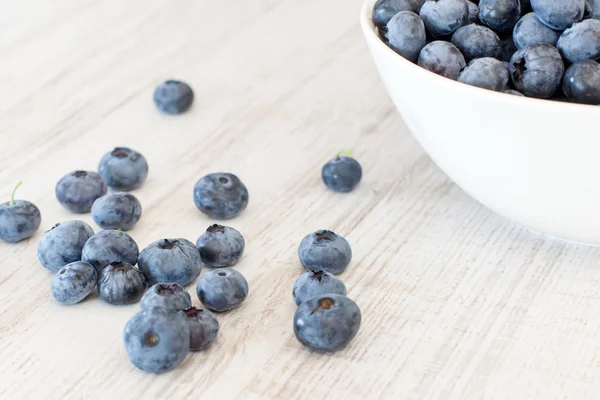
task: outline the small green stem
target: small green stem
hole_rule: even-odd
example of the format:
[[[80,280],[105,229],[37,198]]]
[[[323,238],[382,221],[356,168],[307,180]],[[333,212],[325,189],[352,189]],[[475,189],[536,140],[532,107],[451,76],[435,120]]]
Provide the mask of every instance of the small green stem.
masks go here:
[[[19,181],[16,185],[12,192],[11,199],[9,203],[9,206],[14,206],[15,203],[14,200],[17,189],[22,185],[22,181]]]
[[[342,150],[338,152],[337,155],[338,158],[342,155],[352,156],[352,151],[350,150]]]

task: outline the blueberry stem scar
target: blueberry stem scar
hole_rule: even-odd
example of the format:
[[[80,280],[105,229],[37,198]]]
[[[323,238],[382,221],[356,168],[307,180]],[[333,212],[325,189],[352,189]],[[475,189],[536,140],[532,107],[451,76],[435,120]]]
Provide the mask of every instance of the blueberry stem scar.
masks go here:
[[[11,198],[9,204],[9,206],[14,206],[15,203],[14,200],[17,189],[22,185],[22,181],[19,181],[14,188],[12,192]]]

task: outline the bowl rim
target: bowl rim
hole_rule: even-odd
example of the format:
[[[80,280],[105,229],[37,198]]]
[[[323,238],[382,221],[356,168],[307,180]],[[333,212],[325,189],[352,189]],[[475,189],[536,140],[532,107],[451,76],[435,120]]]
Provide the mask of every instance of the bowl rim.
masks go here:
[[[365,0],[361,9],[360,16],[360,22],[362,30],[366,40],[370,46],[374,46],[379,51],[385,53],[388,57],[392,57],[405,67],[411,69],[413,73],[421,75],[423,79],[432,79],[437,80],[437,85],[442,85],[447,86],[449,90],[457,90],[476,95],[490,97],[496,101],[522,102],[531,106],[542,106],[551,109],[569,110],[581,113],[600,115],[600,105],[592,105],[567,102],[555,101],[547,99],[541,99],[523,96],[518,96],[476,87],[446,78],[429,71],[406,59],[401,56],[384,43],[377,32],[377,29],[372,20],[372,11],[373,7],[378,0]]]

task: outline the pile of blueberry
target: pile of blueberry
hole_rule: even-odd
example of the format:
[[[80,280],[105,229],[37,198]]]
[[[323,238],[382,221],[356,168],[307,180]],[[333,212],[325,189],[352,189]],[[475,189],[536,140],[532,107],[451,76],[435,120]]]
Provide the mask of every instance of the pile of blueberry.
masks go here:
[[[426,69],[447,78],[482,88],[516,95],[555,100],[594,105],[600,105],[600,31],[600,0],[377,0],[373,10],[373,20],[385,42],[400,55]]]
[[[172,370],[184,360],[189,352],[206,349],[216,338],[219,331],[219,323],[214,313],[227,312],[240,306],[248,296],[249,286],[243,275],[231,267],[238,263],[244,252],[245,240],[241,233],[232,227],[213,224],[193,243],[183,238],[166,238],[155,241],[140,252],[136,241],[127,233],[140,219],[142,212],[141,202],[128,191],[141,187],[148,175],[148,162],[138,151],[119,146],[101,158],[97,172],[76,170],[61,178],[55,188],[56,199],[69,211],[79,214],[90,212],[95,223],[104,230],[97,233],[85,222],[77,220],[58,223],[44,234],[38,245],[37,253],[40,263],[55,275],[51,283],[51,294],[56,301],[67,306],[81,302],[96,289],[99,299],[113,305],[126,305],[140,302],[140,310],[127,323],[122,334],[128,356],[136,367],[149,372],[162,372]],[[355,302],[346,297],[346,286],[336,275],[342,273],[350,263],[352,252],[347,241],[333,232],[323,230],[304,237],[299,248],[300,261],[307,271],[296,280],[293,289],[293,298],[298,307],[294,317],[294,332],[301,343],[315,350],[338,351],[354,338],[360,328],[361,314]],[[249,198],[247,188],[236,175],[229,173],[211,173],[198,180],[193,189],[193,200],[199,210],[213,219],[231,219],[246,209]],[[32,236],[41,224],[40,210],[30,202],[13,199],[20,182],[13,192],[10,201],[0,205],[0,240],[15,243]],[[344,193],[353,190],[362,179],[362,168],[354,158],[340,153],[322,167],[322,178],[327,187],[336,192]],[[168,114],[180,114],[189,108],[193,100],[193,92],[189,86],[179,81],[166,81],[155,90],[154,99],[157,109]],[[189,292],[184,288],[196,280],[196,295],[205,308],[194,308]],[[212,269],[200,276],[204,266]]]

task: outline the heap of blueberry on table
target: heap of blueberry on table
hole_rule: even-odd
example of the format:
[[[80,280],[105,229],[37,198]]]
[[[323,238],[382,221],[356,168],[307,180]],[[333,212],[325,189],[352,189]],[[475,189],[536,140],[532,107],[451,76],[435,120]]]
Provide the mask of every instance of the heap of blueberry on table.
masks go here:
[[[377,0],[373,10],[373,20],[385,42],[400,55],[426,69],[447,78],[478,87],[514,95],[594,105],[600,105],[600,29],[600,0]]]
[[[43,266],[55,274],[50,286],[52,297],[65,306],[81,302],[96,289],[99,299],[113,305],[127,305],[140,302],[140,310],[126,324],[123,331],[123,340],[127,354],[133,364],[142,370],[155,373],[169,371],[181,364],[190,351],[200,351],[210,346],[217,338],[220,326],[216,314],[231,311],[241,306],[249,295],[249,285],[242,273],[232,267],[241,260],[245,247],[245,239],[237,229],[215,223],[209,226],[194,243],[184,238],[160,238],[140,251],[136,242],[126,231],[132,229],[142,216],[142,203],[129,192],[141,186],[148,176],[148,162],[138,151],[124,147],[118,147],[102,156],[97,171],[74,170],[59,180],[55,188],[56,199],[72,213],[91,213],[93,220],[102,230],[97,233],[84,221],[74,220],[58,223],[43,235],[37,247],[38,259]],[[346,239],[329,230],[320,230],[306,236],[299,245],[298,253],[301,265],[307,270],[293,284],[292,297],[298,307],[293,318],[293,331],[302,344],[315,351],[337,351],[347,345],[357,334],[361,321],[361,313],[356,303],[346,296],[347,288],[337,276],[345,271],[352,259],[352,251]],[[234,174],[218,172],[205,175],[194,185],[193,200],[199,211],[216,220],[229,220],[241,213],[248,205],[249,195],[245,184]],[[40,227],[41,215],[35,204],[22,200],[14,200],[16,188],[9,201],[0,205],[0,239],[12,244],[31,237]],[[344,193],[353,190],[361,180],[362,168],[354,158],[340,153],[322,167],[322,178],[326,186],[334,192]],[[154,94],[155,105],[163,113],[173,115],[184,113],[192,104],[193,92],[186,83],[170,80],[158,86]],[[203,307],[194,307],[191,296],[185,287],[196,281],[196,295]],[[199,276],[205,267],[210,270]]]

